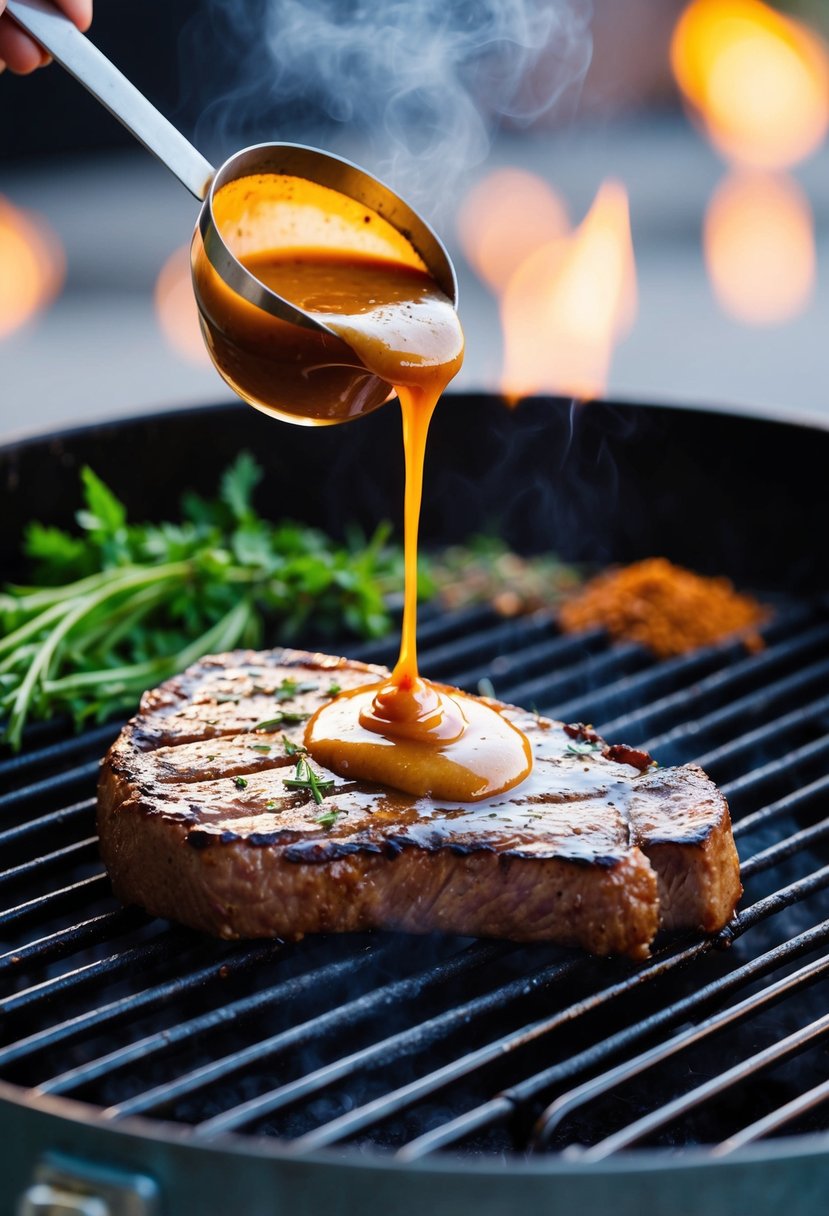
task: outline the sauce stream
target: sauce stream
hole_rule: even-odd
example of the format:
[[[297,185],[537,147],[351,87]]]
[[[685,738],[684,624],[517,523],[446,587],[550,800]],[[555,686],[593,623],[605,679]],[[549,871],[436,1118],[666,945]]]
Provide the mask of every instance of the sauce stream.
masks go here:
[[[293,303],[314,314],[349,345],[363,367],[395,390],[401,404],[406,470],[404,517],[405,591],[400,654],[390,679],[343,693],[317,711],[308,724],[304,741],[312,758],[332,771],[417,794],[474,802],[515,787],[532,771],[531,749],[526,737],[494,708],[480,700],[421,678],[417,661],[417,550],[425,449],[430,421],[441,393],[462,365],[463,337],[453,304],[424,270],[381,258],[349,255],[327,250],[277,250],[244,257],[245,265],[264,283]],[[295,413],[302,414],[302,399],[294,403]]]

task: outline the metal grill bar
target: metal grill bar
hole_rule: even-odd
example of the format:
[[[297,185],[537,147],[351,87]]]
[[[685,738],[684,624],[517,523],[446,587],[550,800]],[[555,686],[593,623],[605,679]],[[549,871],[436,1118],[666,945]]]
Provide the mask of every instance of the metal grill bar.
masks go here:
[[[401,978],[373,978],[383,956],[394,964],[394,944],[356,955],[347,943],[332,957],[333,943],[307,956],[306,970],[225,995],[234,976],[296,956],[271,943],[229,948],[212,944],[210,965],[181,957],[175,942],[195,940],[137,915],[89,905],[109,890],[104,875],[81,876],[91,854],[92,797],[87,797],[98,765],[75,763],[103,744],[103,727],[74,741],[44,741],[27,765],[0,763],[0,776],[29,782],[0,802],[20,822],[0,831],[0,845],[17,850],[0,882],[24,894],[49,871],[58,875],[56,889],[0,912],[0,927],[38,926],[31,940],[0,955],[0,973],[17,974],[27,983],[4,1007],[28,1018],[29,1036],[0,1049],[0,1068],[50,1069],[35,1093],[105,1095],[110,1119],[183,1110],[198,1137],[254,1126],[279,1111],[298,1108],[297,1152],[343,1142],[391,1123],[393,1138],[411,1137],[398,1156],[411,1160],[501,1125],[513,1129],[562,1086],[619,1058],[619,1069],[664,1046],[664,1033],[702,1043],[722,1025],[735,1025],[821,978],[829,964],[829,920],[823,922],[683,996],[685,969],[762,922],[829,888],[829,865],[755,899],[718,938],[665,944],[645,966],[614,963],[610,969],[574,954],[537,966],[528,948],[483,943]],[[829,626],[808,609],[782,613],[766,632],[768,650],[745,658],[736,642],[659,664],[636,647],[611,647],[602,634],[559,636],[547,620],[504,621],[480,607],[456,617],[434,616],[423,629],[424,668],[473,689],[484,674],[495,680],[503,700],[525,701],[544,687],[582,717],[586,705],[616,718],[604,732],[637,742],[646,728],[664,747],[702,750],[705,763],[729,777],[723,791],[739,805],[738,839],[780,825],[780,838],[761,837],[743,872],[758,883],[784,860],[824,847],[829,821],[820,816],[829,781],[819,770],[829,751],[822,682],[829,667]],[[750,996],[688,1031],[677,1026],[816,948],[822,958]],[[318,1042],[320,1065],[274,1087],[258,1077],[280,1053],[293,1071],[293,1051]],[[546,990],[555,993],[566,975],[580,981],[578,999],[530,1021],[523,1002]],[[443,1122],[412,1137],[411,1123],[394,1122],[406,1111],[434,1110],[429,1101],[441,1092],[451,1104]],[[104,957],[79,959],[62,974],[29,976],[29,971],[92,947]],[[555,1032],[577,1033],[578,1048],[540,1070],[537,1050],[562,1052]],[[283,1017],[301,1001],[303,1007],[287,1027],[261,1039],[261,1020],[278,1007]],[[615,1033],[590,1037],[599,1016],[630,1019],[631,1001],[648,1003]],[[333,1004],[329,989],[353,973],[366,990]],[[76,1014],[51,1025],[51,998],[72,995]],[[456,1002],[457,983],[474,972],[486,990]],[[405,1003],[403,1028],[388,1034],[382,1011]],[[367,1045],[342,1053],[347,1033],[358,1025]],[[416,1079],[396,1062],[419,1055],[427,1064]],[[391,646],[383,642],[362,649],[364,659],[387,658]],[[240,1048],[221,1051],[226,1026],[243,1038]],[[315,1113],[326,1090],[335,1094],[325,1116]],[[788,816],[819,817],[792,831]],[[129,1025],[146,1018],[141,1035],[129,1042]],[[183,1007],[200,991],[207,1008]],[[123,979],[135,973],[135,992],[124,993]],[[137,941],[131,930],[148,930],[153,938]],[[429,992],[428,1017],[416,1005]],[[796,1117],[796,1099],[779,1118]],[[757,808],[760,793],[777,799]],[[352,1109],[338,1105],[344,1090]],[[54,922],[68,913],[77,923]]]
[[[620,982],[605,988],[549,1017],[529,1024],[517,1035],[506,1035],[365,1105],[348,1112],[305,1135],[298,1143],[302,1148],[316,1148],[330,1145],[404,1110],[418,1100],[432,1096],[447,1085],[514,1051],[617,998],[629,994],[633,988],[662,977],[669,970],[685,964],[711,948],[710,941],[680,951],[640,968]]]
[[[14,827],[0,832],[0,849],[4,851],[19,843],[31,843],[33,848],[38,848],[37,841],[29,839],[44,833],[48,836],[62,826],[74,826],[76,821],[82,826],[94,819],[96,799],[88,798],[35,819],[28,820]]]
[[[239,1105],[199,1125],[198,1134],[207,1137],[238,1128],[325,1088],[333,1082],[354,1074],[363,1066],[375,1067],[401,1058],[402,1054],[421,1050],[432,1045],[439,1038],[467,1023],[478,1014],[500,1008],[516,997],[526,993],[526,979],[522,977],[495,992],[454,1007],[438,1016],[408,1030],[386,1038],[362,1050],[341,1058],[290,1083]],[[585,965],[583,959],[571,959],[548,968],[534,977],[535,986],[546,985],[570,975]]]
[[[83,839],[65,847],[42,855],[27,862],[0,872],[0,887],[11,885],[28,877],[45,875],[53,870],[62,868],[68,863],[76,863],[98,858],[97,835]]]
[[[777,758],[721,786],[730,803],[739,799],[743,800],[746,794],[780,776],[782,771],[781,760]],[[790,767],[802,765],[810,765],[815,761],[821,761],[825,758],[829,758],[829,736],[828,735],[787,753],[786,764]],[[740,831],[746,830],[744,826],[754,816],[746,815],[740,817],[738,826]]]
[[[545,1035],[617,998],[627,995],[637,986],[662,978],[670,971],[685,965],[710,949],[713,943],[709,939],[680,950],[662,951],[654,962],[636,970],[626,979],[564,1009],[549,1019],[543,1019],[524,1028],[519,1036],[506,1036],[364,1106],[348,1112],[303,1137],[299,1145],[306,1148],[327,1146],[397,1113],[414,1102],[435,1092],[457,1078],[525,1045],[533,1039]],[[694,1006],[703,1004],[714,995],[721,996],[733,986],[739,986],[778,964],[779,952],[773,953],[733,974],[714,991],[703,990],[694,997]],[[798,949],[811,949],[818,941],[829,940],[829,921],[821,930],[802,936]],[[676,1013],[677,1018],[686,1014],[687,1006]]]
[[[28,803],[67,789],[73,785],[87,787],[97,779],[99,764],[96,760],[32,783],[9,793],[0,794],[0,814],[12,809],[19,811],[25,808]]]
[[[218,1027],[299,996],[314,986],[324,986],[348,976],[355,976],[369,965],[376,964],[391,953],[392,946],[382,950],[377,948],[354,955],[274,985],[241,999],[224,1005],[130,1044],[38,1084],[38,1092],[64,1094],[92,1081],[97,1080],[138,1059],[143,1061],[174,1044],[185,1042]],[[134,1099],[136,1110],[152,1108],[151,1090]],[[186,1087],[177,1089],[175,1083],[165,1089],[166,1101],[191,1090]]]
[[[733,832],[735,839],[739,839],[744,835],[764,825],[769,821],[782,815],[800,810],[804,804],[829,792],[829,775],[805,786],[769,805],[741,818],[738,823],[734,825]]]
[[[752,660],[746,660],[745,646],[741,641],[731,641],[654,663],[649,668],[602,686],[596,693],[601,703],[603,728],[614,738],[628,737],[631,729],[642,731],[647,728],[635,722],[651,709],[655,711],[656,706],[683,708],[684,703],[677,691],[691,686],[696,693],[707,688],[715,695],[719,680],[726,672],[733,673],[738,664],[749,671]],[[778,652],[785,647],[794,628],[799,628],[814,619],[812,609],[801,608],[779,614],[763,633],[769,650],[774,647]],[[631,704],[637,704],[635,712],[628,709]],[[810,641],[806,650],[811,650],[814,643]]]
[[[100,873],[73,883],[0,912],[0,929],[4,929],[21,922],[38,917],[44,912],[50,915],[58,915],[82,905],[87,907],[89,899],[109,893],[109,881],[105,874]]]
[[[505,951],[492,943],[480,943],[447,962],[386,986],[327,1013],[319,1015],[241,1051],[217,1060],[205,1067],[178,1079],[174,1086],[176,1096],[192,1093],[207,1084],[236,1073],[252,1062],[271,1057],[281,1051],[299,1046],[315,1037],[354,1023],[359,1018],[400,1001],[421,995],[431,987],[462,976],[496,958]],[[167,1085],[127,1101],[104,1113],[115,1119],[154,1108],[169,1101],[171,1087]]]
[[[781,1129],[791,1122],[814,1109],[829,1099],[829,1079],[795,1098],[739,1131],[712,1149],[712,1155],[718,1157],[727,1155],[748,1144]]]
[[[9,951],[0,955],[0,973],[10,970],[19,970],[22,964],[32,962],[44,963],[56,961],[73,953],[79,949],[115,938],[122,932],[130,930],[141,924],[149,923],[147,915],[135,909],[120,909],[113,912],[106,912]]]
[[[512,650],[486,656],[485,661],[472,668],[459,670],[456,664],[452,669],[452,681],[466,689],[475,690],[482,679],[490,679],[497,690],[509,686],[512,696],[516,695],[517,681],[526,679],[530,674],[544,669],[559,670],[566,666],[570,667],[607,649],[607,637],[601,630],[589,631],[575,635],[562,635],[553,632],[553,628],[548,620],[541,641]],[[425,660],[431,670],[432,655],[427,653]]]
[[[829,643],[829,626],[823,622],[807,632],[784,640],[759,655],[747,656],[739,662],[723,668],[695,685],[690,692],[683,687],[655,702],[642,706],[631,712],[604,724],[604,729],[615,737],[627,736],[639,738],[655,730],[664,733],[670,722],[683,722],[690,717],[704,712],[731,697],[742,688],[764,686],[764,681],[771,671],[799,666],[802,659],[818,652]]]
[[[30,1009],[39,1002],[54,999],[58,996],[65,997],[76,989],[99,981],[105,977],[119,976],[140,965],[147,965],[170,954],[170,943],[166,936],[149,943],[122,951],[29,987],[0,1003],[0,1015],[10,1016]]]
[[[713,735],[716,730],[726,728],[744,718],[750,721],[759,707],[765,710],[793,696],[801,697],[810,689],[822,690],[829,676],[829,660],[824,660],[765,686],[761,698],[755,691],[731,703],[700,718],[690,719],[665,733],[649,739],[644,746],[651,752],[690,738],[697,740]]]
[[[537,1146],[547,1142],[565,1118],[580,1107],[657,1065],[662,1065],[670,1058],[707,1037],[777,1001],[795,989],[823,978],[829,971],[829,958],[825,957],[803,967],[719,1013],[607,1072],[560,1096],[548,1106],[538,1123],[535,1138]],[[829,922],[825,922],[814,930],[793,940],[805,951],[829,941]],[[721,994],[717,985],[711,985],[687,1003],[691,1010]],[[753,979],[756,973],[753,963],[733,974],[732,979]],[[790,960],[789,943],[770,955],[777,955],[775,962]],[[759,959],[765,964],[763,970],[770,969],[768,954]]]
[[[46,1048],[76,1040],[88,1031],[102,1032],[126,1018],[132,1019],[143,1013],[155,1010],[167,1003],[214,981],[223,979],[269,958],[281,948],[281,943],[268,943],[245,947],[235,955],[230,954],[194,971],[186,972],[172,979],[50,1026],[0,1049],[0,1068],[17,1062]]]
[[[584,1161],[595,1162],[637,1142],[711,1097],[724,1092],[754,1074],[783,1060],[829,1033],[829,1013],[809,1025],[779,1041],[686,1094],[664,1105],[656,1112],[631,1124],[622,1131],[579,1154]]]
[[[692,1012],[700,1003],[700,992],[665,1006],[633,1026],[603,1039],[591,1047],[506,1089],[489,1101],[422,1135],[400,1150],[408,1160],[454,1144],[476,1131],[514,1113],[557,1084],[588,1069],[601,1065],[605,1060],[672,1025]],[[739,913],[719,937],[722,942],[734,940],[762,921],[774,915],[816,891],[829,887],[829,865],[757,902]],[[739,974],[735,972],[708,986],[706,1000],[727,994],[731,986],[756,978],[770,968],[797,957],[813,948],[812,932],[825,932],[825,925],[789,941],[746,965]],[[707,952],[714,943],[709,938],[689,947],[689,957],[676,958],[675,967]]]
[[[653,661],[650,655],[638,645],[626,644],[616,647],[552,677],[548,675],[527,681],[511,689],[510,696],[519,704],[539,707],[543,712],[563,698],[583,697],[584,693],[596,684],[615,677],[620,671],[629,676],[652,666]],[[566,715],[557,715],[570,720]]]
[[[736,757],[744,756],[751,751],[786,734],[814,726],[826,715],[829,723],[829,697],[824,697],[801,706],[796,709],[735,738],[730,741],[699,756],[695,761],[707,770],[715,770],[727,760],[733,761]],[[829,737],[824,735],[819,742],[826,748]]]
[[[117,735],[117,728],[110,722],[99,727],[86,731],[81,735],[72,735],[38,748],[25,747],[18,755],[5,758],[0,763],[0,778],[12,780],[32,771],[37,772],[50,767],[61,765],[74,756],[92,751],[97,755],[101,754]],[[29,743],[29,732],[27,732],[25,743]]]

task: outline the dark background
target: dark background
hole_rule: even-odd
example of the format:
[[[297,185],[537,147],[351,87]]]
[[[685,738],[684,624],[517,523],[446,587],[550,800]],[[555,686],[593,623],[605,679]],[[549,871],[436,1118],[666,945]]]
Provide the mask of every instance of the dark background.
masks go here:
[[[93,41],[165,115],[189,132],[195,120],[197,102],[181,84],[189,75],[181,70],[180,53],[187,26],[200,7],[199,0],[97,0],[91,34]],[[6,159],[110,149],[135,146],[134,138],[66,72],[49,70],[22,79],[7,71],[0,78],[0,158]]]

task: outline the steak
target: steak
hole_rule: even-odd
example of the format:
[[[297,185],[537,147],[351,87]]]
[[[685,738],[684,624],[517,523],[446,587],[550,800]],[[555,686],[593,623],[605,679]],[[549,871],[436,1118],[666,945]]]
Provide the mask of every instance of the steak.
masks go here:
[[[623,746],[608,747],[591,728],[549,721],[527,711],[488,701],[527,735],[533,748],[534,772],[517,788],[473,804],[432,801],[331,774],[312,762],[326,793],[318,805],[309,788],[293,786],[306,718],[337,692],[386,678],[386,669],[330,656],[280,649],[262,652],[242,651],[207,658],[147,694],[102,763],[97,818],[102,854],[120,900],[224,938],[273,937],[295,940],[309,933],[391,928],[578,945],[592,952],[644,958],[658,928],[719,931],[731,916],[742,889],[727,804],[722,794],[698,766],[656,769],[647,753]]]

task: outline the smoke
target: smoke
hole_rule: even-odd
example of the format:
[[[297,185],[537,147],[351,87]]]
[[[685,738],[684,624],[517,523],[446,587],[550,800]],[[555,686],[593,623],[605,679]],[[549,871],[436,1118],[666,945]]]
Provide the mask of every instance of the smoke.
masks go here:
[[[207,0],[182,36],[182,73],[192,91],[186,107],[195,119],[195,139],[204,149],[223,155],[258,139],[304,142],[312,136],[333,150],[358,149],[363,164],[432,216],[453,197],[467,173],[486,158],[495,128],[525,128],[572,105],[591,59],[591,0],[392,0],[382,3],[347,0]]]

